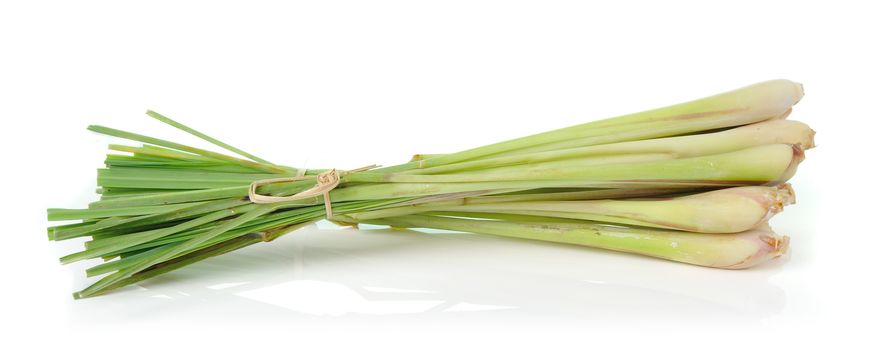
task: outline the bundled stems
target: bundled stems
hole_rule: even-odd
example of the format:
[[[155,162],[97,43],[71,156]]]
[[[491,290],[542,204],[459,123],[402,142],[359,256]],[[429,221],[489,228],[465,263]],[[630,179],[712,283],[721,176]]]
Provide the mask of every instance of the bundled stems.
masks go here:
[[[89,126],[92,131],[136,142],[142,145],[112,145],[97,179],[101,198],[84,209],[48,209],[49,221],[76,220],[80,221],[47,228],[50,240],[90,237],[83,250],[61,257],[62,264],[97,258],[105,261],[86,270],[88,276],[101,276],[94,284],[73,295],[77,298],[94,296],[260,242],[269,241],[325,217],[329,204],[336,223],[351,224],[365,223],[415,228],[433,228],[582,245],[647,255],[698,265],[731,269],[748,267],[785,253],[789,239],[775,234],[766,226],[769,218],[794,201],[794,195],[787,183],[813,143],[813,131],[803,123],[784,119],[803,94],[800,84],[785,80],[773,80],[686,103],[555,130],[450,154],[422,154],[403,164],[340,175],[327,204],[322,196],[304,196],[316,183],[313,176],[333,169],[302,169],[274,164],[150,110],[147,115],[240,156],[234,156],[102,126]],[[254,203],[248,198],[250,184],[280,178],[291,178],[309,174],[300,181],[268,181],[255,193],[277,197],[298,196],[272,204]]]

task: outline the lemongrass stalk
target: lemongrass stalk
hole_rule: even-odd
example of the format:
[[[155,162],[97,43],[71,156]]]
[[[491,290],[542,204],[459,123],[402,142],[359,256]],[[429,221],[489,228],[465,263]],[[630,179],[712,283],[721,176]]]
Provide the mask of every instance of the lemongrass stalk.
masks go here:
[[[400,173],[387,174],[368,172],[349,174],[346,179],[351,182],[414,183],[468,183],[500,181],[572,180],[610,183],[665,184],[698,184],[749,185],[785,182],[793,175],[798,164],[803,158],[803,150],[797,145],[774,144],[754,147],[727,153],[688,158],[630,163],[606,164],[593,167],[581,166],[570,166],[564,161],[555,166],[545,163],[533,164],[526,168],[511,171],[481,174],[470,174],[464,173],[436,175],[412,175]],[[343,189],[337,191],[339,196]]]
[[[724,153],[767,144],[798,144],[804,150],[813,147],[814,131],[802,122],[778,119],[747,125],[719,132],[712,133],[634,141],[573,148],[494,157],[427,168],[405,171],[406,174],[433,174],[450,173],[475,169],[486,169],[521,164],[528,164],[574,158],[637,154],[669,154],[676,158],[681,158]]]
[[[519,222],[484,220],[418,215],[404,216],[361,221],[368,224],[387,225],[395,227],[441,229],[579,245],[645,255],[680,262],[709,267],[729,269],[738,269],[750,267],[784,254],[788,248],[789,237],[774,234],[767,225],[739,233],[725,234],[708,234],[656,229],[623,227],[582,222],[577,223],[559,222]]]
[[[648,197],[659,198],[660,196],[690,192],[690,189],[676,188],[609,188],[607,189],[591,189],[572,191],[551,191],[543,192],[544,189],[540,189],[536,192],[528,193],[516,191],[506,194],[487,195],[488,193],[471,194],[458,196],[426,196],[392,205],[388,205],[381,209],[373,209],[366,212],[354,213],[347,213],[351,221],[405,215],[426,212],[441,211],[446,207],[513,202],[546,201],[573,201],[626,198],[639,198]],[[342,221],[342,217],[336,217],[335,221]]]
[[[376,199],[403,198],[413,199],[417,197],[431,196],[467,192],[517,191],[541,188],[669,188],[682,189],[710,187],[724,187],[726,183],[702,183],[682,182],[642,183],[581,180],[570,179],[568,180],[540,180],[518,181],[459,182],[407,183],[403,182],[393,183],[381,183],[339,188],[332,191],[331,198],[333,202],[354,201],[364,201]],[[315,201],[322,203],[322,199],[316,198]]]
[[[526,162],[519,164],[502,166],[493,168],[473,169],[469,169],[462,172],[455,172],[449,174],[481,175],[482,174],[494,174],[518,171],[529,172],[557,168],[588,167],[598,167],[606,165],[618,164],[639,163],[676,159],[675,155],[668,153],[633,153],[629,154],[602,155],[598,156],[562,159],[540,162]]]
[[[784,184],[776,187],[758,186],[736,187],[671,198],[627,200],[553,201],[534,201],[470,204],[460,200],[414,206],[397,207],[350,214],[345,215],[357,221],[437,211],[448,212],[476,212],[501,213],[577,219],[707,233],[734,233],[749,230],[764,223],[774,215],[782,211],[784,206],[795,202],[795,197],[790,185]]]
[[[573,139],[531,147],[511,151],[478,158],[476,159],[486,159],[494,157],[498,157],[520,155],[530,153],[536,153],[562,150],[608,144],[613,143],[622,143],[620,142],[600,142],[601,138],[613,136],[600,136],[592,139],[588,138]],[[727,128],[717,128],[697,131],[686,133],[681,133],[666,135],[672,137],[687,135],[698,135],[712,133],[719,130],[723,130]],[[665,128],[673,128],[677,127],[676,122],[659,122],[655,123],[650,123],[649,127],[658,129]],[[754,122],[753,124],[765,121],[783,120],[788,116],[788,112],[780,117]],[[625,142],[663,138],[665,137],[644,137],[646,138],[632,139]],[[750,124],[743,124],[729,127],[728,128],[734,128]]]
[[[340,188],[332,191],[332,200],[341,201],[410,197],[458,192],[497,189],[522,189],[570,187],[609,188],[687,188],[720,187],[746,185],[767,185],[783,183],[791,178],[803,157],[803,152],[798,145],[773,144],[755,147],[728,153],[689,158],[633,163],[607,164],[594,167],[570,167],[536,168],[543,164],[534,164],[530,170],[491,174],[469,174],[427,175],[387,174],[372,172],[354,173],[346,176],[346,182],[383,182],[378,184]]]
[[[787,80],[771,80],[724,93],[688,102],[652,110],[578,125],[524,137],[450,154],[420,160],[382,169],[376,171],[387,172],[424,168],[455,163],[501,153],[569,140],[591,138],[591,140],[579,146],[612,143],[686,134],[753,123],[771,119],[785,117],[791,109],[803,96],[803,90],[800,84]]]
[[[572,219],[515,214],[501,213],[469,212],[463,212],[435,211],[421,215],[432,216],[445,217],[462,218],[482,220],[483,219],[516,222],[542,223],[546,222],[553,223],[566,223],[577,224],[587,222],[576,219]],[[349,224],[357,224],[360,222],[354,221],[350,221]],[[373,220],[368,221],[373,223]]]
[[[686,193],[694,191],[689,189],[665,188],[620,188],[572,190],[550,189],[546,188],[533,191],[518,191],[494,194],[484,193],[453,198],[446,198],[447,203],[474,204],[500,203],[507,202],[588,200],[605,199],[656,197],[681,193]],[[438,199],[427,202],[439,205],[443,202]],[[422,204],[415,202],[409,204]]]

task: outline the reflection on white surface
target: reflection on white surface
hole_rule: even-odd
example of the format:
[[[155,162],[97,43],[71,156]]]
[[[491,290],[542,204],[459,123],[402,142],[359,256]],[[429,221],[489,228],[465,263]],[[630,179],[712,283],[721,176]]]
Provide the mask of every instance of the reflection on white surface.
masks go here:
[[[207,287],[207,288],[215,290],[219,290],[238,286],[247,284],[249,282],[232,282],[230,283],[219,283],[214,285],[208,286]]]
[[[462,302],[449,307],[443,311],[450,312],[478,311],[493,310],[510,309],[514,307],[506,306],[494,305],[474,304]]]
[[[523,318],[541,317],[597,321],[616,319],[718,319],[761,320],[779,313],[786,302],[784,291],[768,282],[770,277],[779,273],[788,257],[753,269],[738,271],[710,269],[626,254],[572,246],[467,234],[432,234],[413,231],[330,229],[307,227],[271,243],[259,244],[221,257],[213,258],[109,295],[70,303],[72,320],[100,322],[130,316],[163,318],[169,314],[202,317],[208,321],[212,315],[235,315],[240,318],[266,321],[315,316],[348,317],[385,317],[389,315],[416,315],[427,318],[461,314],[478,317]]]
[[[430,291],[418,290],[404,289],[396,288],[374,287],[361,287],[367,291],[376,292],[401,293],[431,293]]]
[[[421,313],[442,303],[440,300],[389,300],[379,301],[369,300],[353,289],[342,284],[315,281],[297,280],[249,291],[244,291],[237,295],[307,314],[320,315],[333,315],[337,316],[349,313],[374,314],[392,314]]]

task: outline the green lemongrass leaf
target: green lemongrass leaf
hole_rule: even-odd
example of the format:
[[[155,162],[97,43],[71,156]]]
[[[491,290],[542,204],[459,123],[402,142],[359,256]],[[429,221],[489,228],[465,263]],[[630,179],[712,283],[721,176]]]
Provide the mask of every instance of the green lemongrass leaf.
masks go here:
[[[240,237],[218,244],[210,246],[196,252],[154,265],[142,271],[135,273],[128,277],[116,280],[97,291],[89,294],[75,293],[74,297],[78,299],[92,296],[108,292],[135,283],[158,276],[203,260],[212,257],[224,254],[261,242],[262,238],[258,235]]]
[[[269,162],[216,139],[193,129],[167,117],[151,110],[147,110],[146,114],[151,117],[193,135],[220,147],[263,164],[273,164]]]
[[[142,145],[142,149],[154,150],[158,150],[164,152],[168,152],[172,154],[189,157],[195,157],[195,159],[208,161],[211,162],[222,162],[222,161],[206,157],[193,153],[155,145],[146,143]]]
[[[259,174],[208,172],[194,170],[188,171],[184,170],[166,169],[126,168],[98,169],[98,185],[108,187],[163,189],[199,189],[220,188],[247,185],[256,180],[275,178],[276,174]]]
[[[153,224],[169,222],[234,207],[249,204],[249,202],[241,199],[232,199],[228,200],[220,200],[203,203],[189,207],[178,209],[163,213],[151,214],[132,217],[114,217],[101,220],[91,225],[71,228],[57,227],[53,230],[54,240],[61,240],[85,236],[103,232],[108,229],[116,228],[122,226],[128,229],[135,228],[143,228]]]
[[[154,205],[183,203],[247,197],[249,185],[245,186],[234,186],[199,190],[179,191],[168,193],[159,193],[133,197],[117,198],[111,198],[92,203],[88,206],[95,209],[108,208],[117,208]],[[259,188],[259,193],[295,193],[301,191],[314,185],[315,181],[311,180],[304,180],[295,182],[271,184]],[[294,202],[295,204],[302,205],[308,205],[317,204],[314,197]]]
[[[205,242],[196,248],[176,255],[173,259],[190,254],[197,251],[235,239],[245,235],[260,235],[262,241],[269,241],[296,230],[304,226],[311,224],[317,217],[308,221],[300,221],[295,223],[279,222],[261,223],[262,230],[255,227],[247,227],[226,232],[216,237]],[[90,277],[97,276],[115,271],[132,266],[145,260],[157,255],[174,247],[180,243],[188,239],[191,235],[181,237],[168,237],[169,239],[161,239],[168,242],[157,246],[160,248],[152,249],[154,246],[139,250],[129,250],[137,254],[127,256],[117,260],[109,261],[99,265],[94,266],[86,270],[86,276]]]
[[[188,237],[208,231],[221,223],[215,221],[192,229],[176,230],[160,237],[154,237],[142,243],[118,245],[121,243],[126,243],[133,240],[142,241],[139,237],[154,235],[154,233],[148,231],[98,238],[85,243],[86,249],[92,249],[110,246],[117,248],[119,253],[147,248],[186,239]],[[272,226],[276,226],[319,218],[325,213],[323,207],[305,207],[292,210],[280,211],[265,215],[249,222],[234,230],[249,230],[246,232],[270,229]],[[257,206],[249,205],[237,209],[239,213],[252,210]],[[175,228],[179,225],[170,227]]]
[[[143,215],[164,213],[176,210],[191,207],[197,203],[184,203],[182,204],[136,207],[111,209],[71,209],[49,208],[47,211],[48,221],[54,221],[84,219],[105,218],[119,216],[139,216]]]
[[[83,251],[65,256],[60,259],[61,263],[66,264],[86,259],[94,258],[114,254],[118,254],[119,250],[164,237],[179,232],[193,228],[231,216],[253,208],[242,207],[235,209],[226,209],[218,211],[192,219],[171,227],[129,234],[108,238],[101,240],[103,244],[90,247]]]
[[[283,174],[290,172],[286,169],[280,168],[272,165],[259,163],[238,158],[210,151],[192,147],[147,136],[110,128],[97,125],[92,125],[87,128],[92,131],[111,136],[137,141],[143,142],[201,155],[210,158],[220,160],[246,167],[265,171],[271,173]]]
[[[104,262],[86,269],[86,277],[92,277],[114,272],[123,268],[132,266],[139,262],[144,261],[150,257],[172,248],[172,244],[161,244],[161,245],[149,247],[149,248],[137,251],[131,251],[117,259],[108,259]]]
[[[83,290],[74,294],[74,298],[79,298],[88,297],[99,293],[116,283],[161,262],[171,258],[177,254],[186,250],[193,248],[206,241],[238,226],[250,220],[274,210],[276,207],[272,205],[257,206],[254,210],[245,213],[238,217],[228,220],[221,225],[205,233],[199,235],[170,249],[133,266],[118,271],[105,277]]]
[[[152,146],[153,147],[137,147],[114,144],[110,144],[108,148],[115,151],[132,153],[134,158],[141,159],[164,160],[177,160],[191,162],[220,163],[227,163],[227,162],[194,154],[177,151],[170,149]]]
[[[227,232],[193,249],[200,249],[205,246],[253,232],[267,232],[270,238],[276,238],[295,228],[305,225],[324,216],[324,207],[318,206],[314,207],[297,208],[265,215],[246,224],[236,229]],[[103,274],[135,264],[138,260],[145,257],[144,253],[156,254],[155,247],[166,248],[160,246],[175,246],[176,243],[185,241],[192,237],[210,230],[218,224],[212,224],[204,227],[171,235],[142,244],[117,251],[120,253],[140,251],[148,248],[146,252],[118,260],[112,261],[90,268],[85,272],[90,276]],[[403,201],[403,198],[385,201],[376,201],[365,203],[351,203],[341,204],[335,207],[336,213],[350,212],[395,204]],[[92,245],[100,241],[91,241]],[[276,228],[284,228],[277,232]],[[180,255],[189,253],[184,251]]]
[[[131,207],[173,204],[209,201],[245,197],[248,192],[248,186],[235,186],[230,187],[200,190],[177,191],[175,190],[158,193],[152,193],[134,196],[115,197],[103,199],[99,201],[90,203],[89,208],[94,209],[124,208]]]
[[[165,189],[151,189],[135,188],[113,187],[98,187],[97,193],[101,194],[101,200],[109,199],[107,197],[134,196],[138,196],[154,194],[162,194],[180,192],[185,190]],[[97,208],[89,208],[93,210]],[[172,205],[171,203],[166,205]]]

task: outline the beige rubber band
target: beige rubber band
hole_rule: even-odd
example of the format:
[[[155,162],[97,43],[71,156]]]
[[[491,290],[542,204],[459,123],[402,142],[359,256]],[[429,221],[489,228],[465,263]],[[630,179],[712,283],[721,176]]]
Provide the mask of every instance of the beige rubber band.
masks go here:
[[[315,176],[309,175],[304,175],[307,169],[299,169],[296,176],[292,177],[282,178],[265,179],[253,181],[249,186],[248,195],[250,201],[257,204],[264,204],[285,202],[305,199],[321,195],[323,195],[325,204],[327,218],[331,219],[333,216],[329,192],[338,186],[341,181],[341,172],[344,175],[350,173],[369,170],[378,167],[378,165],[371,165],[359,168],[348,171],[337,171],[336,169],[329,170]],[[290,182],[313,179],[316,179],[317,184],[313,187],[290,196],[276,196],[262,195],[257,193],[258,187],[269,184],[277,183]]]

